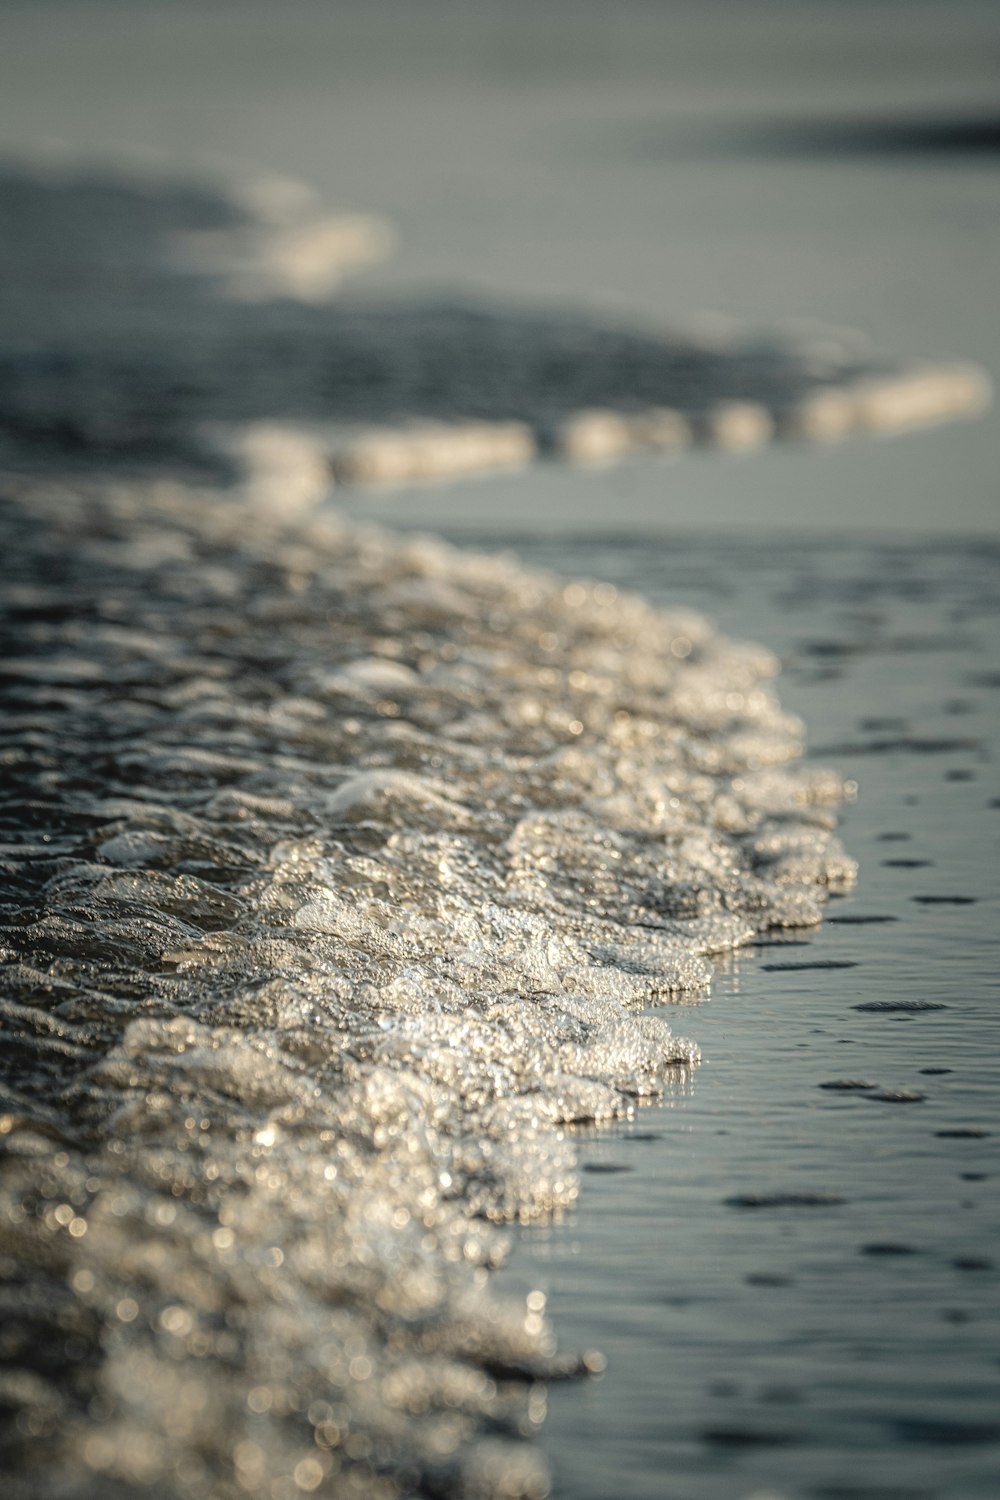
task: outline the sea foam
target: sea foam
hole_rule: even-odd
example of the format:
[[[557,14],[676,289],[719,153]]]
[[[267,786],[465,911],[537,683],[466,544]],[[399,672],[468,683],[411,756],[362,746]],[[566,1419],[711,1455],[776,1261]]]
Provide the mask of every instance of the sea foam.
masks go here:
[[[0,1246],[7,1495],[95,1500],[141,1492],[190,1500],[301,1495],[544,1497],[549,1481],[530,1439],[545,1414],[544,1381],[597,1367],[597,1358],[560,1355],[539,1292],[516,1304],[496,1300],[488,1276],[510,1247],[506,1224],[565,1212],[578,1198],[573,1128],[626,1116],[696,1068],[698,1047],[675,1033],[669,1001],[707,997],[712,957],[771,929],[819,923],[828,889],[850,885],[855,869],[832,832],[841,779],[801,764],[803,726],[777,704],[772,653],[726,639],[690,610],[664,612],[613,588],[318,515],[292,524],[230,497],[168,485],[6,481],[3,487],[7,626],[18,642],[3,666],[4,844]]]

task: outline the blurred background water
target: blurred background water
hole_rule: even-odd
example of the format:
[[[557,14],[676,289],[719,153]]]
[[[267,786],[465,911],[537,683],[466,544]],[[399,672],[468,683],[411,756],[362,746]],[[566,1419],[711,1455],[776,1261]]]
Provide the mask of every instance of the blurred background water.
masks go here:
[[[857,779],[859,798],[843,817],[843,837],[862,868],[856,892],[832,901],[823,932],[770,941],[720,964],[709,1003],[683,1015],[683,1028],[701,1042],[704,1060],[692,1083],[624,1128],[584,1144],[584,1196],[572,1224],[528,1230],[506,1277],[514,1287],[542,1286],[562,1339],[595,1340],[610,1358],[608,1375],[582,1392],[555,1388],[544,1434],[560,1499],[784,1496],[812,1500],[988,1500],[1000,1479],[998,1107],[1000,1080],[997,998],[998,640],[997,548],[954,541],[878,543],[845,536],[810,542],[699,537],[671,541],[535,540],[530,552],[708,608],[726,627],[750,630],[783,654],[782,702],[805,715],[814,757]]]
[[[1,15],[2,136],[11,150],[59,140],[84,153],[129,148],[189,157],[208,153],[308,180],[336,205],[384,214],[398,229],[398,254],[364,278],[365,291],[410,289],[586,305],[604,314],[688,325],[706,310],[770,329],[785,318],[859,327],[881,347],[901,356],[960,355],[1000,367],[1000,300],[997,296],[1000,19],[989,0],[887,0],[866,6],[829,0],[766,0],[748,5],[550,0],[545,4],[450,0],[334,0],[145,3],[141,0],[7,0]],[[593,483],[554,469],[425,498],[420,515],[431,523],[505,514],[514,526],[605,526],[610,494],[618,526],[995,528],[1000,429],[992,420],[888,443],[851,444],[827,454],[779,448],[738,466],[686,458],[670,470],[648,464]]]

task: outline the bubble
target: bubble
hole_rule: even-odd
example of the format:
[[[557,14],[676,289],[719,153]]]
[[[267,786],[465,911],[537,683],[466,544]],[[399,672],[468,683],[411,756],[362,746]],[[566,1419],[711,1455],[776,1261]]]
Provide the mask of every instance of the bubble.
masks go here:
[[[233,1470],[241,1492],[280,1498],[315,1491],[545,1496],[545,1466],[523,1441],[545,1416],[544,1382],[562,1374],[602,1373],[603,1356],[558,1354],[541,1289],[509,1302],[494,1294],[489,1273],[509,1250],[508,1226],[567,1213],[581,1190],[574,1127],[627,1118],[699,1064],[666,1004],[709,994],[713,955],[743,947],[771,929],[814,926],[856,873],[833,828],[844,785],[833,772],[801,767],[802,725],[779,706],[770,651],[729,641],[689,610],[665,612],[617,590],[318,516],[284,524],[276,511],[170,485],[51,490],[23,481],[11,506],[23,529],[17,563],[46,611],[40,675],[10,674],[11,694],[44,691],[17,767],[20,816],[43,807],[47,835],[6,853],[4,944],[10,948],[11,1026],[31,1053],[31,1099],[0,1116],[10,1160],[0,1210],[10,1264],[32,1264],[43,1311],[10,1314],[37,1341],[66,1352],[59,1316],[71,1287],[87,1389],[82,1417],[69,1358],[50,1383],[64,1436],[58,1459],[34,1426],[19,1437],[43,1488],[69,1462],[113,1489],[203,1500],[209,1475]],[[775,1191],[740,1195],[743,1209],[823,1208],[836,1199]],[[22,1402],[31,1417],[48,1409],[34,1387]],[[39,1158],[49,1184],[38,1204]]]

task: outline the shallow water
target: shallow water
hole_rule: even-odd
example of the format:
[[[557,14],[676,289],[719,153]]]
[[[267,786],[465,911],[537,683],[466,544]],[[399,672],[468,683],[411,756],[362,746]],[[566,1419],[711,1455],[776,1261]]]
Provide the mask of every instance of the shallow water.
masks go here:
[[[844,835],[862,870],[856,892],[834,901],[823,931],[735,956],[719,968],[709,1002],[684,1015],[704,1051],[696,1076],[627,1126],[582,1148],[584,1195],[570,1225],[525,1232],[508,1277],[546,1289],[557,1325],[570,1337],[595,1339],[611,1358],[608,1375],[582,1392],[554,1392],[543,1441],[556,1471],[554,1494],[572,1500],[628,1495],[862,1497],[956,1500],[994,1495],[1000,1475],[998,1108],[997,921],[998,555],[994,546],[882,544],[829,537],[822,545],[675,539],[668,543],[527,543],[524,550],[699,605],[744,622],[781,651],[785,700],[805,714],[813,744],[861,787],[844,818]]]
[[[23,1495],[298,1493],[545,1494],[545,1468],[531,1445],[546,1411],[540,1382],[601,1365],[554,1351],[599,1345],[612,1361],[604,1379],[551,1391],[542,1441],[566,1500],[615,1494],[973,1497],[992,1493],[997,1454],[995,897],[996,547],[980,546],[555,540],[524,545],[532,561],[605,576],[596,588],[325,519],[292,527],[170,487],[83,491],[17,483],[7,522],[20,656],[6,658],[8,800],[5,1177],[6,1401],[21,1411],[6,1450]],[[845,817],[862,884],[826,828],[839,779],[787,772],[802,730],[770,697],[770,653],[730,646],[689,609],[659,613],[620,590],[625,583],[762,629],[782,651],[788,700],[808,715],[814,745],[862,787]],[[486,1279],[507,1248],[490,1224],[555,1212],[563,1222],[524,1231],[510,1271]],[[606,676],[630,706],[609,736]]]
[[[544,1494],[546,1452],[562,1500],[777,1494],[810,1500],[983,1500],[997,1492],[995,935],[996,548],[787,539],[796,526],[994,527],[998,427],[985,423],[892,444],[772,452],[739,467],[698,458],[585,475],[540,468],[522,482],[396,496],[376,513],[511,539],[534,560],[699,609],[785,657],[782,698],[861,796],[840,813],[862,883],[827,906],[834,920],[719,955],[707,1005],[701,948],[734,937],[712,914],[683,953],[620,952],[579,905],[625,853],[650,894],[648,850],[547,825],[499,855],[497,837],[527,799],[593,795],[586,682],[554,687],[549,660],[596,677],[593,650],[645,671],[654,617],[601,591],[532,593],[530,643],[508,639],[525,584],[516,567],[465,565],[432,547],[353,539],[322,618],[307,580],[328,567],[332,533],[274,537],[260,519],[216,530],[174,494],[90,498],[82,553],[76,501],[58,491],[27,506],[15,660],[6,664],[10,845],[5,851],[6,947],[42,955],[42,978],[18,967],[4,1020],[9,1168],[1,1257],[7,1486],[25,1500],[306,1493]],[[990,124],[997,11],[991,4],[629,7],[628,20],[587,0],[541,12],[443,4],[376,12],[353,6],[145,5],[32,3],[6,6],[3,92],[13,146],[54,133],[98,153],[121,144],[241,154],[398,224],[402,251],[369,285],[489,304],[577,298],[608,323],[681,324],[702,305],[769,328],[789,314],[867,328],[888,351],[997,359],[995,131],[973,152],[964,125]],[[693,848],[676,921],[734,893],[729,853]],[[210,383],[231,418],[272,414],[285,376],[262,359],[245,391],[231,391],[232,358]],[[504,1289],[550,1295],[498,1305],[486,1285],[508,1242],[496,1221],[558,1207],[562,1224],[524,1230]],[[557,756],[536,784],[489,758],[498,738]],[[553,1328],[569,1351],[600,1345],[612,1361],[604,1379],[549,1389],[547,1379],[601,1365],[554,1352]],[[104,432],[103,383],[86,380],[56,412]],[[513,928],[481,899],[512,871],[529,888]],[[775,528],[767,543],[674,537],[691,525]],[[612,822],[664,768],[631,743],[632,776]],[[815,806],[803,850],[849,873]],[[658,1009],[673,1030],[632,1024],[645,1003],[685,983],[687,1004]],[[753,915],[815,916],[816,886],[787,910],[788,885]],[[656,672],[631,686],[656,723],[665,709]],[[771,753],[799,736],[763,702]],[[705,782],[669,788],[701,825]],[[719,748],[702,694],[693,755]],[[553,855],[573,867],[548,910],[544,884]],[[172,333],[188,353],[205,332],[192,308]],[[441,957],[458,912],[464,948]],[[666,1102],[612,1122],[663,1087]],[[405,737],[413,697],[425,739]],[[711,671],[746,673],[723,649]],[[457,746],[441,725],[464,714]]]
[[[714,308],[707,327],[725,331],[728,321],[771,332],[787,318],[865,330],[881,351],[908,359],[960,356],[1000,368],[1000,303],[995,294],[1000,208],[994,153],[963,149],[960,126],[994,119],[998,10],[991,0],[885,0],[862,7],[833,0],[773,0],[661,5],[631,0],[611,10],[590,0],[560,0],[546,8],[428,0],[372,6],[311,0],[276,9],[268,0],[162,5],[135,0],[124,28],[119,0],[12,0],[5,8],[0,66],[5,147],[17,151],[55,137],[100,160],[123,145],[184,161],[202,153],[312,183],[333,208],[384,215],[398,231],[397,253],[363,279],[364,291],[544,309],[556,300],[588,307],[605,323],[684,329]],[[615,520],[704,526],[995,528],[1000,425],[984,421],[893,444],[851,444],[819,462],[814,451],[777,450],[744,467],[689,461],[616,501]],[[806,152],[817,127],[883,127],[882,149]],[[541,504],[575,511],[590,489],[594,510],[603,510],[605,491],[550,472]],[[893,147],[893,130],[955,125],[951,150]],[[526,526],[541,521],[533,492],[519,510]]]
[[[648,1008],[672,995],[704,995],[711,962],[763,934],[815,928],[832,891],[850,889],[856,869],[832,832],[845,787],[836,772],[799,766],[803,726],[776,701],[772,652],[728,640],[693,610],[658,611],[635,594],[324,517],[289,523],[232,497],[177,486],[6,480],[3,520],[7,563],[3,815],[3,1189],[0,1197],[7,1459],[14,1494],[212,1496],[301,1492],[541,1497],[548,1483],[530,1438],[545,1415],[543,1381],[596,1368],[595,1359],[559,1356],[541,1298],[496,1302],[487,1277],[509,1247],[495,1227],[568,1210],[579,1193],[572,1127],[623,1118],[696,1066],[699,1049]]]

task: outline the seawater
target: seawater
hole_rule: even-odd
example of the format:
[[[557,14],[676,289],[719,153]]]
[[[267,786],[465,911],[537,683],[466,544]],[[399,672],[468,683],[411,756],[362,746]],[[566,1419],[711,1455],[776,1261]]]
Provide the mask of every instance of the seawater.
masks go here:
[[[610,1360],[607,1374],[582,1390],[554,1391],[542,1443],[554,1462],[554,1494],[569,1500],[677,1495],[702,1500],[763,1495],[809,1500],[988,1500],[1000,1481],[1000,1302],[998,1298],[1000,1077],[997,999],[998,667],[997,548],[992,542],[942,538],[933,543],[831,534],[821,538],[516,538],[525,555],[639,587],[651,599],[683,600],[760,634],[782,656],[782,699],[804,714],[814,755],[858,782],[858,796],[843,812],[843,837],[861,867],[857,886],[831,899],[822,930],[769,936],[717,963],[710,1000],[683,1014],[704,1055],[696,1074],[670,1088],[662,1104],[581,1144],[584,1193],[567,1225],[527,1230],[504,1276],[513,1288],[542,1287],[562,1337],[595,1339]]]
[[[3,483],[7,643],[3,659],[3,1181],[0,1205],[6,1494],[25,1497],[366,1495],[545,1496],[551,1485],[535,1437],[553,1379],[599,1371],[597,1354],[560,1354],[539,1287],[513,1299],[492,1288],[514,1224],[556,1220],[578,1200],[578,1130],[619,1121],[698,1074],[697,1012],[667,1013],[664,1004],[707,995],[716,962],[768,935],[812,931],[857,872],[833,830],[847,787],[838,772],[802,763],[803,723],[777,702],[774,653],[721,635],[698,610],[659,608],[633,592],[322,515],[289,523],[235,499],[178,485],[9,479]],[[786,1045],[775,1027],[762,1051]]]

